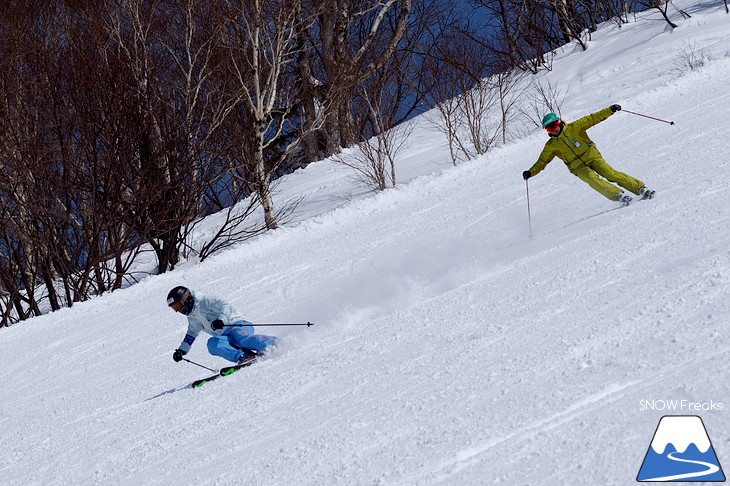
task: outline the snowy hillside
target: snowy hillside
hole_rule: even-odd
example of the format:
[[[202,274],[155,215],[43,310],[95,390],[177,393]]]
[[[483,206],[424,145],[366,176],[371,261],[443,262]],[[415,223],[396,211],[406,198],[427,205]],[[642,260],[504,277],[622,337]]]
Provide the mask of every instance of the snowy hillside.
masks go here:
[[[721,465],[730,466],[730,207],[728,114],[730,110],[730,18],[717,2],[681,2],[693,17],[671,32],[662,21],[645,19],[624,26],[604,25],[584,53],[569,47],[556,58],[549,80],[569,91],[562,115],[569,121],[617,102],[627,109],[675,121],[674,126],[619,112],[589,132],[610,164],[641,179],[658,192],[656,198],[619,209],[569,173],[558,159],[530,182],[533,238],[529,237],[523,171],[533,164],[547,138],[542,129],[474,161],[451,168],[443,138],[422,118],[399,162],[399,187],[374,195],[353,184],[347,168],[325,161],[289,176],[278,188],[278,201],[304,193],[296,222],[197,264],[189,263],[175,271],[76,306],[0,330],[0,485],[485,485],[633,485],[660,417],[673,411],[645,409],[643,400],[688,404],[674,414],[701,415]],[[185,333],[185,320],[164,305],[168,290],[178,284],[227,298],[253,323],[314,322],[314,327],[259,328],[282,338],[282,345],[260,363],[195,390],[185,386],[210,372],[171,358]],[[678,75],[673,64],[688,42],[714,58],[700,69]],[[187,357],[212,368],[226,365],[224,360],[208,355],[202,334]]]

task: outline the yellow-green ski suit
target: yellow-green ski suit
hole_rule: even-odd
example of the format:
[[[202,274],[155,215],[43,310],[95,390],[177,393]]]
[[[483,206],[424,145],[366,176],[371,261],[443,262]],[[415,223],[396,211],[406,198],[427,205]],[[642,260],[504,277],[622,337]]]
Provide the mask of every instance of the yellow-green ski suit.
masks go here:
[[[613,114],[612,110],[608,107],[570,123],[562,123],[562,129],[557,136],[550,134],[550,139],[546,144],[536,163],[529,170],[531,176],[535,176],[545,168],[556,156],[562,159],[571,172],[607,198],[613,200],[622,192],[618,187],[600,178],[599,175],[611,182],[615,183],[635,194],[639,194],[639,189],[644,186],[643,182],[613,168],[605,161],[593,142],[585,131],[600,122],[605,120]]]

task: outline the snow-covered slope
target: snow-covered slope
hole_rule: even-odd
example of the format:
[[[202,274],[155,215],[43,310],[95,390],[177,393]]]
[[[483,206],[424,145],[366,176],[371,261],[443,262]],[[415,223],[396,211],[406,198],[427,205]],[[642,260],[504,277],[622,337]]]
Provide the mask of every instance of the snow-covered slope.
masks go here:
[[[533,163],[547,137],[539,131],[477,160],[450,168],[443,139],[421,120],[400,162],[401,186],[376,195],[358,192],[345,168],[325,161],[293,174],[279,186],[279,200],[305,193],[297,223],[259,237],[199,264],[191,264],[120,291],[0,331],[0,483],[7,485],[200,485],[503,484],[560,485],[633,483],[660,417],[670,411],[645,409],[642,400],[677,400],[701,406],[673,412],[701,415],[721,463],[730,463],[730,298],[730,205],[728,129],[730,62],[730,17],[714,4],[684,1],[693,17],[671,32],[658,20],[602,27],[586,53],[567,49],[556,58],[550,82],[568,89],[563,116],[569,120],[612,104],[676,121],[674,127],[620,112],[590,131],[609,163],[645,181],[658,192],[657,198],[605,213],[615,206],[575,178],[557,160],[530,182],[533,238],[529,238],[523,171]],[[253,322],[316,322],[314,327],[259,328],[284,338],[281,346],[259,364],[196,390],[183,387],[208,371],[170,359],[185,332],[185,321],[165,306],[166,291],[179,284],[228,298]],[[669,72],[687,41],[715,58],[701,69],[679,76]],[[203,335],[187,357],[212,368],[226,363],[207,354]],[[724,409],[701,410],[709,402],[724,404]]]

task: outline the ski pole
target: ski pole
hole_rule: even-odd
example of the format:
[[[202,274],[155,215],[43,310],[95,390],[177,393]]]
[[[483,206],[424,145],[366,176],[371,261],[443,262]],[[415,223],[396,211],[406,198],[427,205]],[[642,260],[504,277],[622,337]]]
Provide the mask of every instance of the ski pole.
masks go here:
[[[529,186],[527,178],[525,181],[526,186],[527,204],[528,213],[529,233],[529,237],[532,238],[531,217],[530,203],[529,192]]]
[[[667,123],[674,126],[674,122],[661,119],[646,115],[638,113],[633,112],[628,110],[621,110],[627,113],[647,118],[665,123]]]
[[[195,365],[210,371],[215,373],[217,370],[212,369],[197,363],[188,359],[185,358],[181,358],[184,359],[182,360]]]
[[[243,327],[251,325],[251,326],[260,327],[284,326],[305,326],[309,327],[314,325],[314,323],[309,322],[305,323],[286,323],[268,324],[270,323],[262,324],[256,324],[252,323],[248,324],[239,324],[223,325],[223,327]]]

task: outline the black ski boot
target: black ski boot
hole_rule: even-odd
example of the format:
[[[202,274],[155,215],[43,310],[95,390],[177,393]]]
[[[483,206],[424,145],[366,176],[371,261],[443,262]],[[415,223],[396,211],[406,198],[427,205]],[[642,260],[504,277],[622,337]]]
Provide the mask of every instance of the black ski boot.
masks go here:
[[[646,186],[642,186],[639,190],[639,196],[640,196],[642,200],[648,199],[652,199],[654,196],[656,191],[652,190],[649,190]]]
[[[616,200],[626,206],[628,206],[633,199],[632,197],[623,193],[620,193],[616,195]]]

